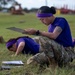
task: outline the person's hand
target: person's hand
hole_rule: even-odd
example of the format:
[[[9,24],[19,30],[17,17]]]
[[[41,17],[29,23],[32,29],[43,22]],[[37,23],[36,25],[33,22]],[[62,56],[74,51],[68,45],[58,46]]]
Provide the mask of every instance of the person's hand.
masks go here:
[[[37,30],[36,30],[32,28],[28,29],[25,29],[23,33],[24,34],[26,34],[35,35]]]

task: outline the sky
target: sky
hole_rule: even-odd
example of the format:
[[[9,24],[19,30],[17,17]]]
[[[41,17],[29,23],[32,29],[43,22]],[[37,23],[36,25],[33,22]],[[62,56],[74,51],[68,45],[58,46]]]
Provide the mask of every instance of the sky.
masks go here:
[[[16,0],[16,1],[20,3],[23,8],[29,8],[27,9],[36,8],[40,8],[42,6],[46,5],[52,7],[50,6],[55,6],[59,8],[63,7],[64,5],[66,7],[67,4],[69,6],[67,8],[71,9],[75,9],[75,0]],[[45,2],[47,1],[47,3]]]

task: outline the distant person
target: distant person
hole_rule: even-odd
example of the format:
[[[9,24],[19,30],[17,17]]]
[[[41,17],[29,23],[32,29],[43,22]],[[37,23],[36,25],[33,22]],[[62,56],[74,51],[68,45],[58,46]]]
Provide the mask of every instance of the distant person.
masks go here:
[[[33,54],[33,55],[40,52],[39,49],[40,51],[40,45],[36,42],[35,41],[35,40],[27,36],[23,36],[23,37],[12,38],[10,39],[6,42],[6,46],[9,51],[11,51],[15,52],[15,55],[13,56],[16,56],[21,53],[24,54]]]
[[[42,53],[39,53],[28,59],[27,64],[28,64],[36,62],[40,64],[42,63],[49,62],[49,64],[53,64],[54,65],[53,63],[55,63],[60,67],[67,65],[70,61],[71,63],[75,57],[74,48],[74,43],[72,41],[72,37],[70,28],[68,23],[66,19],[62,17],[55,17],[54,14],[56,13],[56,9],[53,7],[43,6],[39,8],[37,12],[37,17],[41,22],[47,26],[48,26],[48,32],[37,30],[30,28],[31,29],[26,29],[25,32],[26,34],[26,32],[31,35],[33,34],[40,35],[39,40],[40,41],[42,46],[43,46],[43,50],[44,49]]]

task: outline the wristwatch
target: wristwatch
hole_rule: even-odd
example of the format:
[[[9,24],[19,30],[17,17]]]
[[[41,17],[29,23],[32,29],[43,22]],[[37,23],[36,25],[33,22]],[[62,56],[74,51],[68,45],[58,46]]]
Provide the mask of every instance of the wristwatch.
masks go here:
[[[36,32],[36,35],[39,35],[40,33],[40,31],[38,29]]]

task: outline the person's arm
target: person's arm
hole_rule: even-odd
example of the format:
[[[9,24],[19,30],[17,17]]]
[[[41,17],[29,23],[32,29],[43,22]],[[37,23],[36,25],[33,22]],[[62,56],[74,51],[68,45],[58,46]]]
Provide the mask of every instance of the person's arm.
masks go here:
[[[36,29],[30,28],[29,29],[25,29],[23,33],[24,34],[35,35],[37,31]]]
[[[52,39],[56,39],[62,31],[62,28],[58,26],[57,25],[53,32],[49,32],[41,31],[38,32],[37,30],[30,28],[32,29],[26,29],[25,32],[26,33],[31,35],[34,34],[36,35],[36,32],[38,36],[39,35],[45,36]]]
[[[62,32],[62,28],[58,26],[53,30],[55,31],[51,32],[45,32],[39,31],[39,34],[43,36],[45,36],[52,39],[56,39],[60,34]]]
[[[22,53],[22,51],[25,46],[25,42],[20,42],[18,46],[16,51],[15,56],[19,54],[21,51]]]

